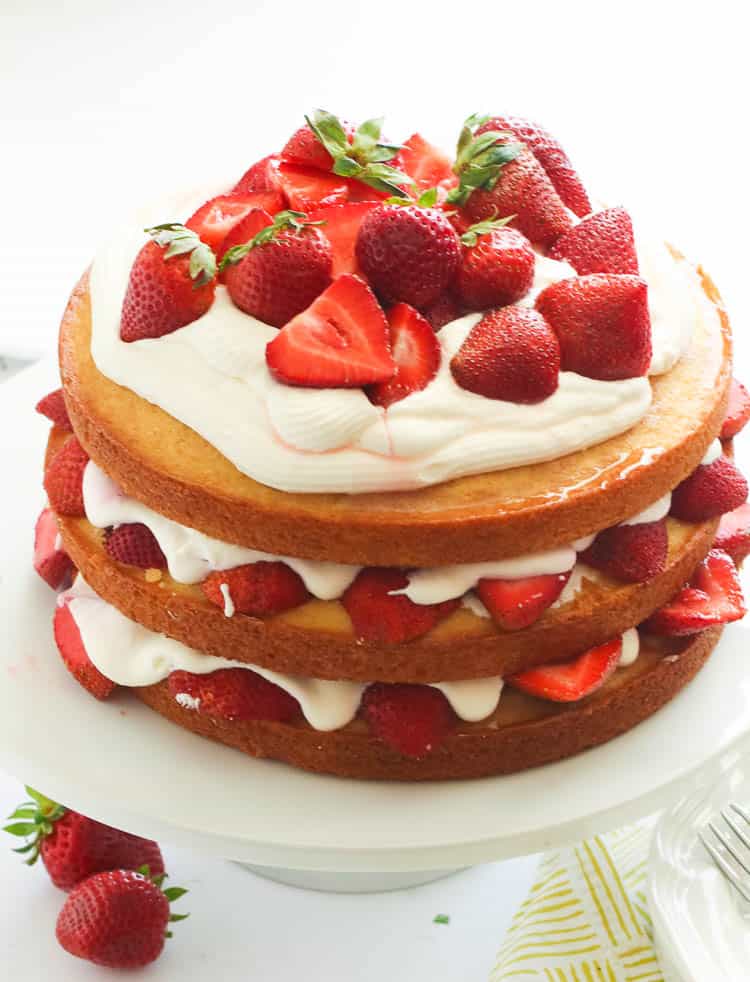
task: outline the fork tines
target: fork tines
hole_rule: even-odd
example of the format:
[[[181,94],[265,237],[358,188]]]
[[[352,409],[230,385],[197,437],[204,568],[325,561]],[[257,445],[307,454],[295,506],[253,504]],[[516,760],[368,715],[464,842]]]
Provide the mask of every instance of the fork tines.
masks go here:
[[[730,803],[720,814],[724,824],[720,825],[711,821],[706,828],[699,833],[700,839],[719,870],[746,902],[750,904],[750,815],[746,809],[736,803]]]

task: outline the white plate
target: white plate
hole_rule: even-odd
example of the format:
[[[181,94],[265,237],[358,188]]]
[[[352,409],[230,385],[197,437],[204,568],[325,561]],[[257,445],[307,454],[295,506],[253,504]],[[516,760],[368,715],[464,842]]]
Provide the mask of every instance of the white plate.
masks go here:
[[[662,818],[656,830],[650,857],[649,894],[656,941],[665,976],[671,982],[739,982],[750,977],[750,921],[742,917],[739,899],[712,863],[698,838],[698,832],[731,800],[750,805],[750,743],[744,742],[744,754],[739,751],[731,753],[712,777],[704,776],[690,794]]]
[[[71,681],[55,652],[51,636],[52,594],[31,571],[32,525],[43,500],[40,484],[46,425],[31,411],[37,398],[57,383],[54,365],[50,362],[31,369],[0,388],[5,494],[0,619],[5,635],[0,655],[0,766],[88,813],[116,825],[255,864],[312,870],[393,872],[445,869],[547,849],[632,819],[673,801],[683,781],[713,762],[750,729],[750,694],[746,668],[750,626],[733,626],[697,681],[653,718],[608,745],[554,765],[513,776],[477,781],[418,785],[357,782],[311,775],[274,762],[256,761],[175,727],[123,692],[105,705],[85,696]]]

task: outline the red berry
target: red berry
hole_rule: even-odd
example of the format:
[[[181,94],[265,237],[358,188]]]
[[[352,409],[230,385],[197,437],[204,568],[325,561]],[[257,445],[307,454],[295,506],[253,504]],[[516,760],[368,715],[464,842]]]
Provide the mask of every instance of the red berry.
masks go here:
[[[736,564],[740,564],[750,553],[750,504],[743,504],[732,511],[724,514],[720,521],[714,544],[715,548],[728,553]]]
[[[645,582],[665,569],[668,550],[667,522],[663,519],[659,521],[630,525],[619,525],[600,532],[590,547],[580,554],[581,561],[619,580],[627,582]]]
[[[167,567],[167,561],[154,535],[146,525],[139,523],[130,523],[108,530],[105,536],[105,547],[109,556],[117,562],[145,569],[163,569]]]
[[[390,351],[388,322],[373,293],[357,276],[347,274],[338,277],[312,305],[288,323],[266,347],[266,359],[269,370],[276,379],[285,384],[317,388],[336,387],[355,387],[385,381],[393,376],[396,367]]]
[[[204,243],[211,247],[218,254],[218,249],[235,226],[239,223],[254,209],[260,209],[272,215],[284,209],[284,199],[278,191],[232,193],[215,197],[203,204],[186,223],[186,227],[194,231]]]
[[[102,700],[107,698],[116,687],[114,683],[101,673],[91,661],[86,651],[76,622],[67,603],[57,606],[54,617],[54,634],[59,653],[66,667],[76,681],[96,698]]]
[[[593,379],[614,380],[641,376],[647,373],[651,358],[651,334],[646,282],[635,275],[592,274],[552,283],[537,298],[536,307],[550,324],[559,338],[562,370],[574,372]]]
[[[277,173],[279,155],[269,155],[259,160],[249,168],[232,189],[232,193],[243,193],[261,191],[273,191],[279,188]]]
[[[305,125],[296,130],[287,142],[281,152],[281,157],[283,161],[301,166],[314,168],[330,173],[334,160],[309,126]],[[351,143],[355,128],[351,124],[344,122],[343,127],[349,141]]]
[[[368,394],[372,402],[387,407],[414,392],[424,389],[435,376],[440,366],[441,350],[433,328],[430,323],[408,304],[400,303],[391,308],[387,315],[390,331],[391,351],[397,370],[391,379],[369,387]]]
[[[463,316],[466,312],[460,303],[450,291],[445,291],[431,304],[422,308],[421,312],[430,323],[436,332],[449,323]]]
[[[277,180],[292,209],[307,212],[319,206],[345,202],[349,196],[349,185],[346,179],[317,169],[282,162],[277,168]]]
[[[457,384],[467,390],[489,398],[521,403],[535,403],[546,399],[556,391],[559,383],[560,349],[556,335],[540,314],[530,308],[511,306],[487,313],[472,329],[451,362],[451,371]]]
[[[614,207],[591,215],[560,236],[550,250],[550,256],[557,260],[566,260],[580,275],[597,273],[638,274],[639,268],[631,220],[624,208]]]
[[[730,439],[738,434],[744,427],[750,417],[750,392],[734,377],[731,382],[727,412],[722,427],[720,435],[722,440]]]
[[[33,564],[36,572],[49,586],[56,590],[65,589],[71,582],[76,567],[62,546],[57,522],[54,512],[47,507],[41,513],[35,526],[34,557]]]
[[[698,567],[687,585],[666,605],[654,613],[643,625],[645,630],[659,635],[680,636],[693,634],[710,627],[738,620],[745,616],[746,610],[736,567],[729,555],[714,548]]]
[[[71,437],[56,454],[46,470],[44,481],[44,486],[51,506],[57,514],[73,517],[85,517],[83,497],[83,474],[89,459],[88,455],[82,447],[76,437]]]
[[[360,227],[364,219],[378,204],[374,200],[328,205],[316,209],[309,214],[309,220],[313,222],[324,222],[320,230],[330,242],[333,256],[333,266],[332,273],[333,279],[345,273],[358,273],[359,269],[355,253],[356,242]]]
[[[229,594],[231,605],[237,612],[258,617],[272,616],[302,604],[310,598],[303,581],[295,571],[282,562],[262,561],[212,573],[202,582],[202,590],[210,602],[226,611],[228,602],[225,593]]]
[[[395,644],[410,641],[427,633],[438,623],[456,610],[461,603],[457,599],[429,605],[416,604],[405,595],[393,595],[408,585],[408,578],[402,570],[391,568],[364,568],[340,599],[349,615],[357,638],[365,641]]]
[[[225,720],[259,720],[287,722],[300,714],[298,701],[277,685],[248,669],[230,669],[221,669],[205,675],[198,675],[183,671],[175,671],[169,676],[168,685],[170,693],[180,705],[202,715]]]
[[[515,229],[505,227],[491,230],[485,233],[473,234],[471,228],[462,238],[464,245],[461,262],[456,279],[455,288],[465,308],[469,310],[482,310],[512,304],[524,297],[531,288],[534,276],[535,256],[528,240]]]
[[[722,456],[710,464],[700,466],[672,492],[671,514],[679,519],[690,522],[700,522],[735,510],[747,499],[748,493],[747,481],[730,459]]]
[[[542,615],[561,594],[570,576],[570,572],[556,574],[546,574],[517,579],[486,578],[479,580],[476,590],[481,600],[499,626],[508,631],[520,630],[536,622]]]
[[[264,228],[271,226],[274,222],[272,215],[262,209],[253,209],[230,230],[219,246],[216,253],[218,264],[222,261],[227,251],[233,247],[243,245],[251,240]],[[224,283],[226,280],[226,269],[220,271],[220,278]]]
[[[438,149],[426,141],[419,133],[415,133],[403,145],[398,156],[398,165],[401,170],[414,180],[417,193],[437,186],[452,187],[457,181],[456,175],[453,173],[451,160]]]
[[[619,637],[597,647],[593,648],[571,661],[560,664],[545,665],[507,677],[506,682],[515,688],[539,698],[556,702],[572,702],[577,701],[591,694],[602,686],[617,668],[622,652],[622,638]]]
[[[444,213],[434,208],[422,208],[415,205],[404,206],[384,204],[369,213],[361,225],[356,246],[356,255],[361,268],[375,290],[386,303],[406,302],[417,308],[431,304],[442,294],[457,272],[461,256],[460,242],[453,227]]]
[[[362,699],[361,714],[368,723],[372,733],[401,755],[420,759],[438,748],[450,734],[456,723],[456,717],[443,693],[434,687],[423,685],[375,683],[367,688]]]
[[[44,397],[38,402],[35,408],[37,412],[45,416],[56,426],[72,432],[72,428],[65,403],[62,389],[57,389]]]

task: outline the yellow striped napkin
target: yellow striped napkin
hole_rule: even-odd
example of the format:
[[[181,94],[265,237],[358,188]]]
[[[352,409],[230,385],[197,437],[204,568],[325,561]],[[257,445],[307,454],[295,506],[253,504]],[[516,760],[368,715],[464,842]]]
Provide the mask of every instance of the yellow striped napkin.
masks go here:
[[[630,826],[548,855],[541,862],[537,880],[512,922],[490,976],[490,982],[534,982],[662,982],[663,978],[652,943],[652,932],[645,894],[647,858],[652,829],[642,826]]]

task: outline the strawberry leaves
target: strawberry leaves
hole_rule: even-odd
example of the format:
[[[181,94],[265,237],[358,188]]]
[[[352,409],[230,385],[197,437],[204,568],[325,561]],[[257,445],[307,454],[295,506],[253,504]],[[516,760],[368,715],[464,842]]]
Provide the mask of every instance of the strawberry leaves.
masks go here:
[[[505,227],[515,216],[511,215],[501,219],[487,219],[474,224],[467,229],[460,237],[462,244],[469,247],[476,246],[480,237]]]
[[[178,223],[167,223],[143,230],[160,246],[166,249],[163,257],[165,261],[174,256],[190,253],[189,273],[195,289],[212,281],[216,275],[216,258],[211,248],[203,242],[195,232]]]
[[[222,259],[219,268],[222,272],[229,266],[240,262],[253,248],[271,241],[282,231],[288,231],[299,234],[306,228],[323,225],[325,221],[309,221],[305,212],[290,210],[286,210],[275,214],[272,224],[261,229],[246,243],[234,246],[226,251]]]
[[[338,117],[324,110],[315,110],[312,115],[305,117],[307,124],[316,137],[333,159],[332,172],[339,176],[355,179],[381,192],[402,198],[408,196],[403,186],[413,184],[412,179],[388,163],[395,158],[402,146],[398,144],[391,144],[380,141],[383,118],[376,118],[365,121],[356,129],[351,144]]]
[[[491,190],[495,187],[504,166],[516,158],[522,150],[522,145],[516,141],[510,133],[492,130],[475,135],[477,130],[490,120],[490,116],[474,114],[466,119],[462,128],[457,145],[456,159],[453,169],[459,178],[459,185],[450,191],[447,197],[447,202],[464,205],[473,191],[479,188]]]
[[[25,790],[32,800],[23,803],[8,818],[11,824],[4,826],[2,830],[13,836],[29,840],[22,846],[12,851],[27,856],[25,863],[30,866],[34,865],[39,857],[41,844],[44,838],[52,833],[54,823],[66,813],[66,808],[27,786]]]

